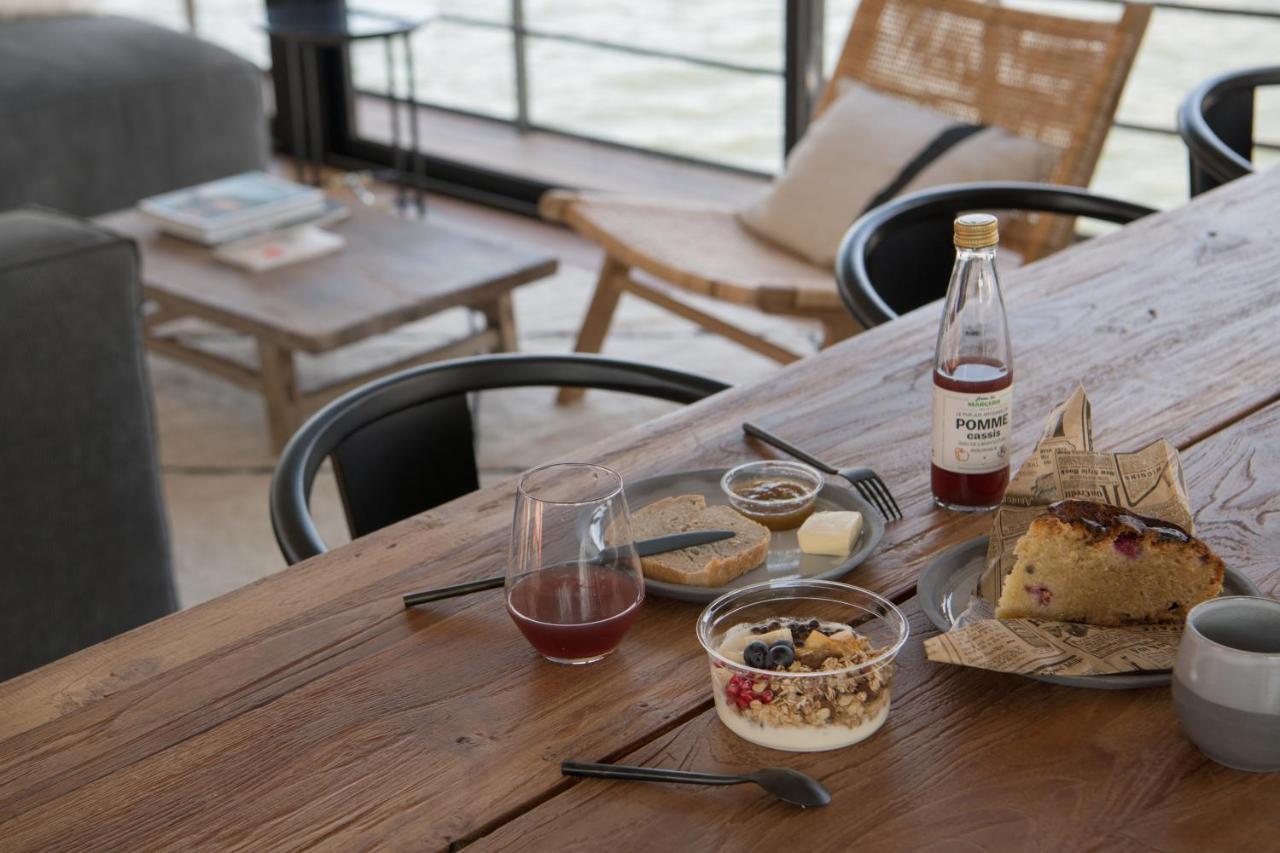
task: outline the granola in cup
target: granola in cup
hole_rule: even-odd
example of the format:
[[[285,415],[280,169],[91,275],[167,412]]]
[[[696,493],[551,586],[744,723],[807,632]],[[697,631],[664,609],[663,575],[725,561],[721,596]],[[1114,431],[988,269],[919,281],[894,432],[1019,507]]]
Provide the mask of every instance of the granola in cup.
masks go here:
[[[834,581],[797,579],[767,582],[739,588],[713,601],[700,615],[696,631],[710,661],[713,697],[720,720],[737,735],[762,746],[789,751],[819,751],[849,746],[871,736],[883,723],[889,711],[894,668],[893,661],[908,636],[908,623],[893,603],[869,591]]]

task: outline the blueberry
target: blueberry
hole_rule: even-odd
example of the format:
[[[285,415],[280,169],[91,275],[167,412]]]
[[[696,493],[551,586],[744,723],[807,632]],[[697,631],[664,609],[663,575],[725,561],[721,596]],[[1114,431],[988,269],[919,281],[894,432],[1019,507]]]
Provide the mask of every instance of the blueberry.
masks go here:
[[[795,654],[794,647],[788,641],[780,641],[769,647],[767,654],[768,669],[787,669],[795,660]]]
[[[761,669],[766,668],[768,663],[770,650],[763,641],[753,641],[746,646],[743,652],[744,661],[749,667]]]

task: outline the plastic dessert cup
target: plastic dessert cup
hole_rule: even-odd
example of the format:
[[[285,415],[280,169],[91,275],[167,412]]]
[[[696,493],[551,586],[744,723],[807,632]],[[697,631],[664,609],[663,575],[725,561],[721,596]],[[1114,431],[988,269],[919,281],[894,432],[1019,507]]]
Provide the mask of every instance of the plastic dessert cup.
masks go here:
[[[883,725],[890,708],[894,661],[909,633],[907,621],[890,601],[867,590],[834,581],[814,580],[781,580],[751,585],[725,594],[708,605],[697,622],[697,635],[709,658],[713,698],[720,719],[733,733],[755,744],[784,751],[821,751],[849,746],[870,737]],[[797,657],[786,669],[751,666],[744,662],[744,642],[757,637],[786,646],[779,629],[793,627]],[[802,661],[814,660],[801,637],[816,631],[833,640],[862,644],[863,652],[831,657],[812,669]]]
[[[792,461],[769,460],[746,463],[735,467],[726,472],[721,481],[721,486],[733,509],[773,530],[787,530],[797,528],[813,512],[817,497],[825,482],[821,473],[808,465]],[[755,498],[741,493],[749,487],[769,483],[785,483],[790,494],[784,497]]]

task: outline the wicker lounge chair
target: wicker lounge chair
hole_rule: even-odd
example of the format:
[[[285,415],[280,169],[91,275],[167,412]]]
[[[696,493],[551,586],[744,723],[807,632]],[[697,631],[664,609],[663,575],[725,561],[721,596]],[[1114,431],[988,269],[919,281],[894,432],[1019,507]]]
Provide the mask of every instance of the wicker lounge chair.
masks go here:
[[[1045,15],[965,0],[864,0],[859,7],[834,74],[904,98],[963,120],[999,126],[1057,147],[1062,152],[1050,180],[1055,184],[1088,185],[1149,16],[1148,5],[1126,5],[1118,21],[1096,21]],[[580,352],[599,352],[619,299],[624,291],[645,298],[784,364],[803,357],[685,302],[681,290],[752,307],[767,313],[807,318],[822,323],[824,347],[860,330],[843,308],[832,273],[744,231],[730,209],[621,197],[556,191],[544,195],[541,206],[544,218],[565,223],[605,249],[606,258],[575,348]],[[1007,225],[1001,242],[1027,261],[1064,246],[1070,238],[1071,222],[1060,217],[1027,217]],[[833,80],[818,105],[818,113],[837,96]],[[563,389],[561,403],[578,398],[581,389]]]

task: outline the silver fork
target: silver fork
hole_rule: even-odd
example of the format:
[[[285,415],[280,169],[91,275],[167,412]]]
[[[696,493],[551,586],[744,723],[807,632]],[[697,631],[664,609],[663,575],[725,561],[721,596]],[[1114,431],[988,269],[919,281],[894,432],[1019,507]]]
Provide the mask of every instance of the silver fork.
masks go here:
[[[830,475],[839,476],[846,480],[890,522],[903,518],[897,503],[884,481],[870,468],[837,469],[752,423],[744,422],[742,426],[744,432]]]

